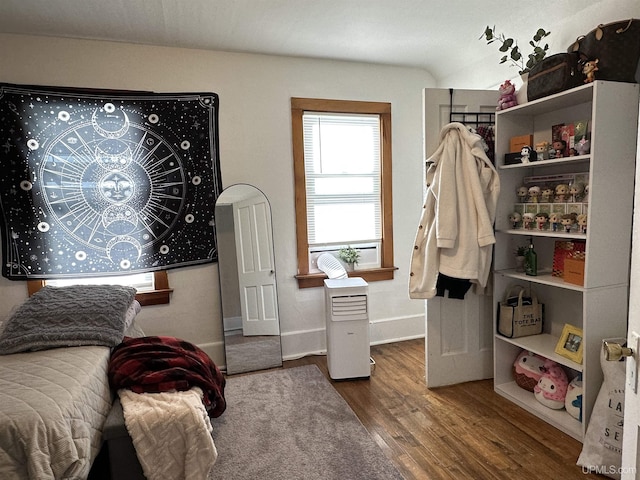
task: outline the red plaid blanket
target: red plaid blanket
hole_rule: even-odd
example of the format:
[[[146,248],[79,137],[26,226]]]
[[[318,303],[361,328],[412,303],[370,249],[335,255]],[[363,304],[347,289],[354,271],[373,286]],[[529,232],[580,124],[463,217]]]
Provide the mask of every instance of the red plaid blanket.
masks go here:
[[[186,341],[174,337],[158,336],[148,336],[136,338],[127,337],[113,349],[109,364],[108,375],[111,388],[116,389],[126,388],[138,393],[155,393],[173,390],[184,391],[196,386],[201,388],[204,393],[203,402],[211,418],[219,417],[227,407],[224,396],[225,378],[219,369],[205,352],[198,347]]]

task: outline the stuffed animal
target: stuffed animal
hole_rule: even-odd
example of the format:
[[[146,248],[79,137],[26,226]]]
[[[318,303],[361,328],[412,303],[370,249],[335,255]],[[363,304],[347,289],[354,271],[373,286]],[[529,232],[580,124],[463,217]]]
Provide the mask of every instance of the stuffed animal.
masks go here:
[[[505,81],[499,88],[499,94],[500,94],[496,110],[504,110],[517,105],[517,100],[515,94],[515,87],[509,80],[505,80]]]
[[[599,69],[597,65],[600,61],[597,59],[585,62],[582,70],[583,74],[587,77],[584,79],[584,83],[592,83],[595,79],[595,74]]]
[[[582,375],[580,374],[569,383],[565,400],[565,409],[570,415],[581,422],[582,420],[582,404],[583,390]]]
[[[534,389],[534,396],[543,405],[556,410],[561,409],[565,407],[565,400],[568,387],[568,378],[565,372],[559,364],[552,360],[547,359],[542,367],[544,372]]]
[[[543,357],[523,349],[514,362],[514,376],[517,385],[526,390],[533,392],[535,387],[538,383],[543,373],[543,367],[546,359]]]

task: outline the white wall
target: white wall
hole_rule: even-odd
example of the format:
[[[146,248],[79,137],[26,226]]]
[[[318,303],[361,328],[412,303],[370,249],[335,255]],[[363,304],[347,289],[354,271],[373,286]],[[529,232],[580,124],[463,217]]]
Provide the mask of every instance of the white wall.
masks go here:
[[[299,290],[294,277],[297,269],[291,136],[290,96],[392,102],[394,238],[396,277],[393,281],[371,282],[372,342],[383,342],[424,335],[424,302],[408,299],[407,289],[410,252],[422,204],[422,88],[435,86],[435,80],[424,70],[341,62],[167,48],[103,42],[0,34],[0,82],[113,89],[150,90],[161,92],[212,91],[220,96],[220,153],[223,184],[253,183],[267,195],[273,208],[274,237],[284,357],[289,358],[323,350],[325,343],[322,288]],[[178,336],[204,347],[217,363],[223,364],[220,305],[217,263],[169,271],[169,281],[174,290],[170,306],[145,307],[139,317],[146,333]],[[26,298],[26,284],[0,278],[0,319]]]
[[[631,18],[640,18],[640,0],[594,0],[579,2],[564,0],[560,2],[540,2],[540,8],[549,12],[547,19],[537,23],[518,16],[517,4],[513,5],[513,10],[505,13],[505,19],[486,19],[486,25],[495,26],[497,32],[502,33],[517,40],[522,51],[526,56],[532,51],[528,43],[539,27],[551,32],[545,40],[549,45],[548,55],[565,52],[579,36],[586,34],[598,25]],[[483,37],[476,42],[484,46],[484,50],[479,50],[477,44],[469,47],[479,53],[477,62],[461,65],[459,71],[438,80],[438,87],[477,89],[494,89],[505,80],[510,78],[518,87],[521,83],[517,67],[510,67],[509,63],[498,64],[503,54],[498,51],[499,43],[487,44]],[[482,30],[469,35],[472,41],[481,36]]]

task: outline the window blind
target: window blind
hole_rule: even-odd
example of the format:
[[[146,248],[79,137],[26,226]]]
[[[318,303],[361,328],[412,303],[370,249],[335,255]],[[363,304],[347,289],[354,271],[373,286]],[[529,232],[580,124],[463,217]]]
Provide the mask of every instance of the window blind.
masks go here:
[[[381,223],[380,120],[378,115],[322,113],[304,112],[303,118],[304,150],[307,206],[308,240],[310,246],[320,246],[377,242],[381,240],[382,232]]]

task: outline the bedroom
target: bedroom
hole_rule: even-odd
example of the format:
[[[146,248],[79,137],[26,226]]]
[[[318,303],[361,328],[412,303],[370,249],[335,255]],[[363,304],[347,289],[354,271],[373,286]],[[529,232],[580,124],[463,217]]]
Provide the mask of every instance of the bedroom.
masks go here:
[[[58,85],[112,89],[168,91],[214,91],[220,96],[220,151],[222,178],[225,186],[241,182],[256,185],[266,194],[272,204],[278,279],[283,355],[285,360],[324,350],[325,338],[321,289],[299,289],[293,276],[296,272],[293,176],[292,172],[289,101],[292,96],[387,101],[393,104],[394,178],[394,202],[394,217],[395,263],[398,269],[394,281],[372,283],[372,343],[385,343],[424,336],[424,304],[408,299],[406,289],[410,249],[422,205],[422,184],[414,180],[422,176],[422,89],[426,87],[493,88],[513,72],[497,65],[495,52],[478,42],[486,51],[486,57],[445,78],[436,78],[424,69],[350,62],[185,49],[74,39],[40,37],[0,33],[0,60],[3,83]],[[149,334],[171,335],[194,340],[219,364],[223,364],[219,290],[215,264],[169,271],[169,280],[173,292],[170,305],[145,307],[139,317],[142,328]],[[636,2],[620,1],[600,5],[597,15],[592,12],[585,24],[590,26],[597,17],[604,21],[638,16]],[[6,316],[26,295],[24,284],[0,278],[0,316]],[[554,36],[556,51],[584,29],[554,19],[554,33],[566,27],[567,34]],[[476,41],[482,31],[471,33],[469,43]],[[489,19],[486,23],[500,25],[500,19]]]

